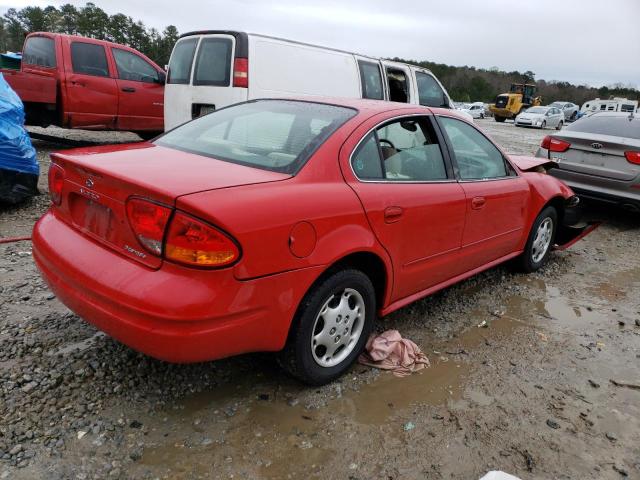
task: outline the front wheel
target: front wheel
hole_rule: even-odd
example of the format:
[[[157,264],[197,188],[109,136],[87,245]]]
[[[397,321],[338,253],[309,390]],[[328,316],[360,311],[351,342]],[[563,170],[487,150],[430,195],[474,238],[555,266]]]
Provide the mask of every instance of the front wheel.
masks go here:
[[[498,115],[494,116],[496,122],[501,123],[503,123],[505,121],[505,117],[497,116]]]
[[[548,206],[538,216],[534,222],[531,230],[523,253],[520,258],[520,265],[525,272],[532,272],[537,270],[543,266],[546,262],[550,253],[556,235],[558,219],[558,214],[555,208]]]
[[[540,128],[543,129],[547,128],[546,127],[546,121],[547,120],[543,121]]]
[[[349,269],[334,273],[315,285],[307,294],[302,301],[295,316],[287,344],[280,355],[280,364],[291,374],[306,383],[313,385],[322,385],[328,383],[342,375],[351,365],[362,351],[372,330],[376,312],[376,304],[375,291],[370,279],[362,271]]]

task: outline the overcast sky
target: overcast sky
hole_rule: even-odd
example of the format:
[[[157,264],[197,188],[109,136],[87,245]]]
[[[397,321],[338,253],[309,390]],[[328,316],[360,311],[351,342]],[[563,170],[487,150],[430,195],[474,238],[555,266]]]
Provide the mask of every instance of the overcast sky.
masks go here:
[[[173,23],[182,32],[201,29],[226,29],[268,34],[357,52],[374,56],[427,60],[454,65],[466,65],[487,68],[495,66],[503,70],[532,70],[538,79],[561,80],[597,86],[618,83],[640,87],[640,0],[404,0],[285,0],[278,2],[254,0],[94,0],[95,4],[112,14],[121,12],[158,29]],[[24,0],[0,0],[0,13],[11,7],[59,5],[67,2],[81,7],[86,1]]]

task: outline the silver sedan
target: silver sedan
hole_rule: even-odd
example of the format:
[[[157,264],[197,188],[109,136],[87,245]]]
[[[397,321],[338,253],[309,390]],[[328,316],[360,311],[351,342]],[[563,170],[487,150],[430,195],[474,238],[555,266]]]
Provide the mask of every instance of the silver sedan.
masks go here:
[[[537,157],[548,158],[558,163],[558,168],[551,169],[548,173],[567,183],[578,195],[614,203],[636,212],[640,212],[640,115],[620,112],[601,112],[581,118],[561,131],[545,138],[536,154]]]
[[[563,112],[554,107],[547,107],[538,106],[530,108],[516,116],[514,125],[519,126],[534,127],[542,129],[551,127],[560,130],[564,124],[565,119]]]

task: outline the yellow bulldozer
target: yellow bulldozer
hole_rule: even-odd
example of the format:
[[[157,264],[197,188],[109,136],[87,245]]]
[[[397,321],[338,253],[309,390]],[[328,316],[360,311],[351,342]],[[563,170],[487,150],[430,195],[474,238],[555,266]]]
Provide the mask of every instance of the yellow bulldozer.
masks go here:
[[[542,105],[542,97],[536,95],[537,86],[533,84],[522,84],[512,83],[509,93],[504,93],[497,96],[495,103],[490,105],[489,108],[497,122],[503,122],[507,119],[514,119],[520,113],[529,107]]]

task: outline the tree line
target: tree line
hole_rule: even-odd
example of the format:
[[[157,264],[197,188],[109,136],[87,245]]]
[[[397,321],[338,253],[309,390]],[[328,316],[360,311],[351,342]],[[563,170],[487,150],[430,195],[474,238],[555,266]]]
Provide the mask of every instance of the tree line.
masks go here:
[[[110,15],[93,3],[88,3],[79,9],[69,3],[57,8],[53,6],[41,7],[28,7],[18,10],[14,8],[9,9],[0,20],[0,52],[10,51],[21,52],[25,35],[32,32],[42,31],[84,36],[127,45],[142,52],[162,67],[168,62],[171,51],[179,35],[177,28],[171,24],[161,32],[154,28],[147,28],[142,22],[120,13]]]
[[[597,88],[584,85],[575,85],[568,82],[536,80],[534,72],[530,71],[521,72],[517,71],[508,72],[502,71],[495,67],[486,69],[464,66],[458,67],[426,61],[405,60],[397,58],[393,60],[417,65],[431,70],[442,83],[454,100],[464,102],[480,101],[492,103],[498,94],[508,92],[512,83],[536,83],[538,94],[543,97],[543,105],[559,100],[573,102],[581,106],[584,102],[596,98],[607,99],[611,97],[623,97],[640,100],[640,90],[618,83],[613,85]]]
[[[167,65],[173,47],[179,36],[177,28],[171,24],[161,32],[154,28],[147,28],[142,22],[120,13],[110,15],[93,3],[78,8],[68,3],[59,7],[28,7],[18,10],[11,7],[0,20],[0,52],[11,51],[21,51],[25,35],[31,32],[43,31],[85,36],[127,45],[142,52],[161,66]],[[625,97],[640,100],[640,91],[620,84],[598,88],[581,85],[574,85],[568,82],[536,80],[533,72],[501,71],[496,67],[485,69],[465,66],[459,67],[425,61],[403,60],[396,57],[394,60],[415,64],[430,69],[442,82],[453,99],[464,102],[475,101],[493,102],[497,94],[508,92],[511,83],[535,82],[545,103],[561,100],[571,101],[580,105],[593,98]]]

